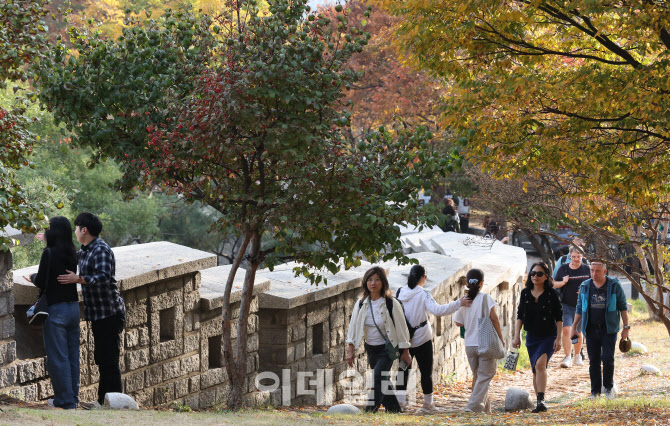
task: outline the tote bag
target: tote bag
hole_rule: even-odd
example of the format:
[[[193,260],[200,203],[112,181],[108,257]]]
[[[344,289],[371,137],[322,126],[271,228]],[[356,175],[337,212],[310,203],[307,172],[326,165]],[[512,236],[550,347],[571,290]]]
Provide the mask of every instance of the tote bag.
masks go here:
[[[488,296],[484,293],[483,298],[482,317],[478,319],[479,334],[478,337],[478,354],[480,357],[496,359],[502,359],[505,355],[505,351],[502,343],[496,331],[490,318],[490,312],[488,308]]]

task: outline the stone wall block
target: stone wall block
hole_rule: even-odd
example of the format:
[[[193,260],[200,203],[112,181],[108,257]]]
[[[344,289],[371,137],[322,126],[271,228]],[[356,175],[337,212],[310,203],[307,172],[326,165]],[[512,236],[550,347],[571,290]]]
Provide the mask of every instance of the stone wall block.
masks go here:
[[[199,309],[200,300],[200,296],[199,292],[195,291],[196,292],[189,292],[185,293],[184,297],[183,308],[184,312],[187,312]]]
[[[249,353],[258,351],[259,347],[259,335],[257,334],[251,334],[253,335],[248,335],[247,340],[247,352]]]
[[[53,397],[54,395],[53,387],[50,379],[45,379],[47,380],[42,380],[37,383],[38,391],[38,396],[39,400],[44,400]]]
[[[144,372],[138,372],[140,373],[131,374],[126,376],[125,381],[124,392],[126,393],[135,392],[144,389]]]
[[[200,367],[200,354],[196,354],[189,357],[185,358],[181,360],[181,375],[185,375],[199,371]]]
[[[208,390],[202,391],[201,390],[199,404],[200,402],[200,408],[205,408],[213,406],[215,404],[216,394],[216,389],[210,389]]]
[[[131,328],[146,325],[148,320],[147,312],[147,308],[146,304],[134,304],[126,306],[126,327]]]
[[[227,374],[224,368],[216,368],[208,371],[200,375],[200,385],[201,389],[205,389],[222,383],[228,379]]]
[[[2,325],[1,330],[1,338],[6,339],[15,336],[15,320],[13,316],[9,316],[4,318],[0,321]]]
[[[149,365],[149,348],[134,350],[126,352],[126,364],[129,371],[132,371],[148,365]]]
[[[165,381],[181,376],[181,364],[179,360],[171,361],[163,364],[163,380]]]
[[[17,367],[18,383],[25,383],[36,379],[41,378],[46,376],[45,362],[45,358],[36,358],[38,359],[29,360],[18,363]]]
[[[199,375],[197,376],[193,376],[189,378],[189,389],[190,393],[199,392],[200,390],[200,377]]]
[[[328,320],[330,312],[329,307],[325,305],[308,312],[306,322],[307,328],[317,324],[322,323]]]
[[[137,346],[138,346],[139,342],[139,331],[140,330],[136,329],[125,330],[125,344],[126,348],[133,348]]]
[[[336,311],[331,311],[330,316],[330,328],[333,329],[339,329],[337,328],[343,329],[345,324],[344,313],[342,310],[334,310]]]
[[[201,408],[200,403],[200,396],[201,395],[197,394],[195,395],[191,395],[185,398],[184,401],[184,405],[186,405],[192,409],[197,410]]]
[[[293,346],[294,348],[295,356],[295,360],[297,360],[305,358],[306,354],[306,344],[304,341],[300,342],[299,342]]]
[[[306,322],[303,321],[296,323],[291,326],[291,339],[293,342],[305,339],[306,335],[306,328],[305,323]]]
[[[187,395],[189,386],[188,382],[189,382],[188,378],[184,378],[175,382],[175,398],[181,398]]]
[[[192,333],[194,334],[185,335],[184,340],[184,354],[187,354],[191,352],[198,351],[200,346],[200,335],[196,333]]]
[[[149,407],[153,406],[154,400],[154,388],[148,388],[135,392],[131,395],[136,401],[140,407]]]
[[[156,365],[158,366],[153,366],[144,371],[145,377],[145,386],[148,387],[154,386],[162,382],[163,378],[162,377],[162,372],[163,370],[161,365]]]
[[[0,316],[8,315],[9,311],[9,297],[12,293],[6,293],[1,295],[0,296]]]
[[[162,384],[154,388],[154,405],[161,405],[165,404],[170,401],[174,400],[175,390],[175,382],[170,382],[172,383]]]

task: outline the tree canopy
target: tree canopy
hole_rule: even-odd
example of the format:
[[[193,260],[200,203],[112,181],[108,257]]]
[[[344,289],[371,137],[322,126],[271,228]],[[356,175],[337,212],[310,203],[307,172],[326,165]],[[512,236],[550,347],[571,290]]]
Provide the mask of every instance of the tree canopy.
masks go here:
[[[552,175],[553,182],[544,182],[557,197],[573,197],[573,203],[555,203],[561,215],[608,240],[601,245],[633,244],[638,255],[641,269],[652,263],[651,273],[640,273],[632,280],[642,291],[646,282],[658,290],[654,301],[645,296],[654,314],[663,313],[663,292],[669,290],[662,273],[665,246],[657,243],[660,226],[667,228],[669,191],[668,185],[670,134],[670,63],[669,4],[664,1],[609,2],[605,1],[520,1],[502,2],[495,0],[457,1],[446,5],[430,0],[418,2],[380,0],[381,4],[402,19],[398,41],[414,64],[432,74],[449,80],[452,84],[449,95],[445,96],[443,124],[461,133],[470,128],[478,130],[471,141],[463,140],[469,158],[499,178],[517,178],[526,181],[521,190],[528,191],[528,181]],[[670,332],[670,318],[663,319]]]
[[[357,23],[348,21],[349,11],[338,6],[335,18],[309,12],[304,0],[280,0],[270,3],[269,13],[261,13],[253,2],[235,2],[219,16],[195,15],[187,10],[166,13],[163,17],[131,25],[114,41],[80,29],[70,29],[70,39],[78,57],[58,43],[40,75],[41,98],[55,116],[76,134],[75,143],[93,147],[101,159],[108,155],[125,164],[120,187],[128,190],[135,186],[168,188],[191,202],[200,201],[220,211],[219,230],[233,225],[244,239],[240,249],[248,261],[238,323],[235,360],[231,342],[229,300],[233,279],[243,256],[237,256],[223,296],[224,358],[232,383],[229,407],[241,406],[243,374],[246,369],[246,327],[256,269],[263,263],[271,266],[287,255],[305,264],[296,270],[320,283],[321,277],[310,273],[310,267],[332,270],[359,264],[364,257],[372,261],[395,258],[408,263],[401,250],[399,223],[437,224],[439,214],[433,205],[420,206],[417,197],[419,187],[432,187],[453,159],[437,159],[428,143],[432,135],[425,128],[390,130],[381,126],[354,145],[344,135],[352,118],[342,94],[360,78],[360,73],[345,66],[351,56],[362,51],[371,36]],[[261,249],[261,237],[268,232],[274,236],[277,244],[266,250]]]
[[[24,115],[29,101],[24,96],[17,96],[15,100],[6,104],[0,105],[0,231],[9,226],[28,232],[35,232],[50,209],[45,203],[32,202],[28,199],[25,190],[16,181],[16,170],[30,166],[30,157],[32,146],[36,139],[35,135],[27,130],[30,120]],[[7,81],[26,80],[31,76],[29,65],[39,61],[45,46],[45,36],[47,29],[43,19],[46,12],[45,6],[49,0],[16,0],[0,3],[0,87],[6,87]],[[0,251],[8,250],[11,241],[0,233]]]

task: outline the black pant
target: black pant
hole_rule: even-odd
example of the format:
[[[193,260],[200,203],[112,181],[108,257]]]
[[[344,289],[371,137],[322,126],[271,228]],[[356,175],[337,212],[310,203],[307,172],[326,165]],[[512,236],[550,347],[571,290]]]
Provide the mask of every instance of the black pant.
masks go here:
[[[98,365],[100,378],[99,379],[98,402],[103,405],[105,394],[109,392],[122,392],[122,385],[120,368],[119,364],[121,336],[125,323],[125,313],[115,315],[91,322],[92,331],[94,340],[94,361]]]
[[[603,386],[607,391],[611,390],[614,384],[614,359],[617,337],[617,333],[607,334],[606,324],[596,327],[589,324],[585,332],[587,346],[587,350],[590,364],[589,368],[589,372],[591,384],[591,394],[600,394]]]
[[[416,358],[417,363],[421,376],[421,386],[424,394],[433,394],[433,380],[432,376],[433,366],[433,346],[432,339],[427,342],[415,348],[409,348],[409,352],[412,358]],[[398,390],[406,390],[412,364],[411,363],[405,371],[400,370],[398,371],[399,375],[397,386]]]
[[[390,371],[394,362],[389,358],[384,345],[373,346],[366,343],[365,347],[368,357],[369,367],[374,370],[374,376],[373,389],[374,401],[369,401],[365,409],[366,412],[376,412],[382,404],[389,413],[397,413],[402,411],[398,401],[396,397],[390,375]]]

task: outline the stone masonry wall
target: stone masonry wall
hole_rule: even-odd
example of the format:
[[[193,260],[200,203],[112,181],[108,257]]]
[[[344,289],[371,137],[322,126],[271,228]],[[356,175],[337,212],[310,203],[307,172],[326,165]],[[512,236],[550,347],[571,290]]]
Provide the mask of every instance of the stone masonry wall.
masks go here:
[[[178,401],[195,409],[209,407],[227,402],[230,385],[222,360],[222,344],[221,307],[210,309],[209,305],[201,304],[200,287],[200,271],[191,271],[180,275],[135,286],[126,290],[121,284],[121,294],[126,304],[127,313],[126,324],[122,337],[120,362],[124,392],[134,397],[142,407],[159,406]],[[11,255],[0,254],[0,317],[3,333],[0,345],[0,393],[7,393],[28,402],[43,401],[53,396],[53,389],[45,367],[45,357],[16,360],[16,342],[14,338],[14,327],[11,264]],[[80,344],[80,401],[97,400],[98,369],[94,361],[92,332],[87,322],[82,320]],[[257,295],[252,299],[248,330],[248,364],[244,398],[251,403],[268,396],[255,392],[255,377],[259,367],[258,302]],[[240,301],[231,304],[232,319],[238,318]],[[234,348],[237,330],[233,325],[232,334]],[[23,321],[25,314],[16,317]]]

